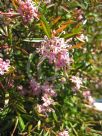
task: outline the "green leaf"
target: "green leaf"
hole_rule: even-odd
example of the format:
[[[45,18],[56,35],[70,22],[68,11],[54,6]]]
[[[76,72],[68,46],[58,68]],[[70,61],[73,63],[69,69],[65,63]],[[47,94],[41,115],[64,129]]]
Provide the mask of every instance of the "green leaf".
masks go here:
[[[39,134],[39,136],[42,136],[43,134],[43,130],[44,132],[43,128]]]
[[[32,116],[27,114],[22,114],[23,119],[26,120],[31,120],[32,118]]]
[[[39,120],[37,125],[38,129],[39,131],[41,127],[41,121]]]
[[[25,110],[23,105],[19,104],[17,104],[17,108],[20,112],[25,113],[26,113],[26,110]]]
[[[48,136],[49,134],[49,130],[48,132],[44,134],[44,136]]]
[[[70,33],[63,35],[63,38],[69,38],[77,34],[78,33]]]
[[[69,38],[75,35],[79,34],[82,28],[82,25],[78,24],[77,26],[72,29],[72,32],[67,34],[63,35],[63,38]],[[80,26],[79,27],[79,25],[80,25]]]
[[[31,131],[33,127],[31,123],[28,127],[28,132],[29,136],[30,136]]]
[[[21,132],[22,131],[25,129],[25,125],[23,120],[21,116],[19,114],[18,117],[18,121]]]
[[[43,14],[41,17],[41,25],[45,33],[48,37],[49,38],[51,38],[51,30],[50,26],[48,22],[44,16]]]
[[[55,112],[53,112],[53,116],[56,122],[58,122],[58,120],[57,116]]]
[[[0,111],[0,117],[2,118],[6,116],[10,111],[9,107],[5,107],[1,110]]]
[[[77,25],[77,26],[73,28],[72,33],[74,33],[78,34],[81,30],[82,29],[82,25],[80,24]]]
[[[29,42],[33,42],[31,43],[35,42],[36,43],[44,41],[44,39],[42,38],[27,38],[24,40],[22,41]]]

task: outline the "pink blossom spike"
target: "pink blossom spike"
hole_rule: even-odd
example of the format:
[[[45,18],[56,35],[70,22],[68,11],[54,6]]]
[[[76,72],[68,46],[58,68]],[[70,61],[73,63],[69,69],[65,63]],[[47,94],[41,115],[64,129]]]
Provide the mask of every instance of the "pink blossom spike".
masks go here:
[[[28,23],[30,21],[34,18],[37,18],[38,20],[38,7],[34,5],[33,1],[31,0],[26,0],[26,2],[23,1],[19,1],[18,13],[22,16],[24,23]]]
[[[45,38],[45,41],[41,43],[41,48],[39,48],[38,52],[44,57],[47,59],[48,59],[49,63],[51,64],[53,63],[56,67],[57,68],[59,69],[65,67],[70,64],[71,58],[70,60],[68,49],[67,51],[67,47],[69,47],[69,46],[64,40],[64,38],[54,37],[50,39]]]

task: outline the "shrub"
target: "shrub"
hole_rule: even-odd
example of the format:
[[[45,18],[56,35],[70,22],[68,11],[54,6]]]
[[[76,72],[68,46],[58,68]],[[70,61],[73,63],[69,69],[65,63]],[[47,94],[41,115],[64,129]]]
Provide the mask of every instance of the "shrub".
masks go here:
[[[61,1],[53,0],[44,1],[34,0],[13,0],[5,2],[1,0],[0,17],[0,88],[0,133],[2,136],[11,135],[46,136],[90,136],[97,136],[102,134],[101,131],[102,126],[98,120],[102,120],[101,113],[93,109],[88,108],[85,106],[85,102],[90,105],[94,104],[94,99],[89,92],[93,90],[94,81],[101,80],[99,70],[101,74],[101,63],[93,63],[100,55],[100,44],[101,38],[100,33],[97,29],[101,30],[98,24],[100,21],[100,15],[96,12],[101,9],[100,7],[100,1],[84,0],[83,2],[80,0],[77,1],[73,0],[59,0]],[[98,52],[98,55],[94,54]]]

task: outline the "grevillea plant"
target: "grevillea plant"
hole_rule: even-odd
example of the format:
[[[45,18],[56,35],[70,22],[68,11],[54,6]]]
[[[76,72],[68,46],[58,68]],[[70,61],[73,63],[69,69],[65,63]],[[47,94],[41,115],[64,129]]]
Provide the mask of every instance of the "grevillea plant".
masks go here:
[[[93,82],[96,75],[98,71],[97,66],[98,64],[94,65],[93,60],[95,46],[89,46],[93,43],[90,35],[96,30],[95,25],[91,31],[90,21],[96,23],[93,18],[91,19],[91,15],[95,17],[97,16],[96,20],[100,20],[100,16],[96,13],[92,13],[93,4],[92,0],[86,0],[82,2],[81,0],[33,0],[9,0],[5,1],[1,0],[0,3],[0,135],[3,136],[97,136],[101,134],[102,125],[98,121],[102,119],[101,114],[94,110],[95,114],[93,114],[93,109],[87,108],[85,104],[92,106],[95,101],[91,94],[91,89],[94,83]],[[100,2],[93,1],[97,8],[100,4]],[[98,125],[99,129],[97,129],[96,124]]]

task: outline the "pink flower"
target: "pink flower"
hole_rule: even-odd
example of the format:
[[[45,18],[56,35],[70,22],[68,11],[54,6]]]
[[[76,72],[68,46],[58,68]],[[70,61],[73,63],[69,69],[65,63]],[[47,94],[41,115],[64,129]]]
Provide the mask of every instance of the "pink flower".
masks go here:
[[[84,19],[83,18],[82,14],[81,16],[80,14],[77,19],[80,20]]]
[[[20,94],[20,95],[24,96],[28,94],[28,90],[21,85],[19,85],[17,86],[17,90]]]
[[[52,97],[57,95],[55,91],[53,90],[53,86],[48,84],[49,83],[44,83],[46,84],[42,85],[41,90],[42,88],[42,92],[45,92],[43,93],[50,95],[48,96],[52,96]]]
[[[35,79],[31,79],[33,80],[30,80],[30,86],[32,90],[32,93],[37,96],[42,95],[41,100],[42,100],[42,104],[37,104],[37,108],[38,112],[43,114],[47,114],[47,112],[55,111],[51,108],[51,106],[55,104],[53,99],[51,98],[57,95],[56,94],[54,90],[52,89],[52,85],[50,85],[46,82],[45,81],[44,85],[40,85],[42,84],[36,82]]]
[[[38,8],[36,7],[32,1],[33,0],[26,0],[26,2],[22,1],[19,1],[19,4],[18,11],[22,17],[24,22],[25,23],[29,23],[27,22],[31,21],[31,19],[36,18],[38,19]]]
[[[31,79],[33,80],[30,80],[30,86],[32,90],[32,93],[35,95],[39,95],[41,92],[41,88],[40,84],[35,81],[35,79]]]
[[[83,95],[85,99],[89,97],[90,95],[91,97],[91,95],[90,91],[85,91],[84,90]]]
[[[49,112],[54,111],[53,108],[50,107],[55,104],[53,99],[50,97],[56,96],[56,94],[52,89],[50,85],[49,87],[49,85],[45,83],[46,84],[42,85],[41,89],[42,89],[43,96],[42,97],[42,104],[38,105],[40,104],[37,105],[38,112],[43,114],[47,114]]]
[[[49,95],[45,94],[42,96],[43,103],[40,105],[38,103],[37,108],[38,112],[43,114],[47,114],[47,112],[55,111],[50,107],[53,105],[54,105],[54,101]]]
[[[91,95],[90,91],[84,91],[83,94],[84,98],[90,103],[88,104],[93,104],[95,100],[94,99]]]
[[[38,95],[42,94],[40,93],[45,94],[51,97],[55,97],[57,95],[55,91],[54,90],[52,85],[48,85],[50,84],[47,82],[46,82],[42,85],[39,83],[33,78],[30,80],[30,87],[32,90],[33,95]]]
[[[43,102],[44,102],[43,105],[43,106],[47,107],[54,104],[54,100],[50,97],[48,96],[50,95],[44,94],[42,98]]]
[[[56,56],[55,65],[56,67],[61,68],[62,67],[67,65],[65,64],[69,64],[70,61],[69,56],[69,55],[66,49],[64,50],[63,48],[63,50],[59,52]]]
[[[79,90],[82,84],[82,82],[81,78],[74,76],[72,76],[70,80],[73,81],[71,82],[75,84],[75,88],[78,90]]]
[[[50,39],[45,38],[45,41],[41,43],[41,48],[39,50],[40,54],[49,60],[49,64],[50,62],[51,64],[54,63],[54,65],[58,68],[60,68],[65,67],[65,66],[70,64],[70,60],[69,55],[67,48],[68,47],[70,46],[64,41],[64,38],[54,37]]]
[[[58,136],[69,136],[69,135],[68,131],[64,130],[64,131],[58,133]]]
[[[2,57],[1,59],[0,57],[0,75],[4,75],[5,72],[7,72],[10,66],[10,61],[9,60],[3,61]]]
[[[47,108],[42,105],[37,104],[37,111],[40,113],[44,113],[48,110],[45,109]]]
[[[46,115],[48,113],[46,112],[50,112],[55,111],[49,106],[50,107],[45,107],[43,104],[41,105],[38,104],[37,107],[38,112]]]

